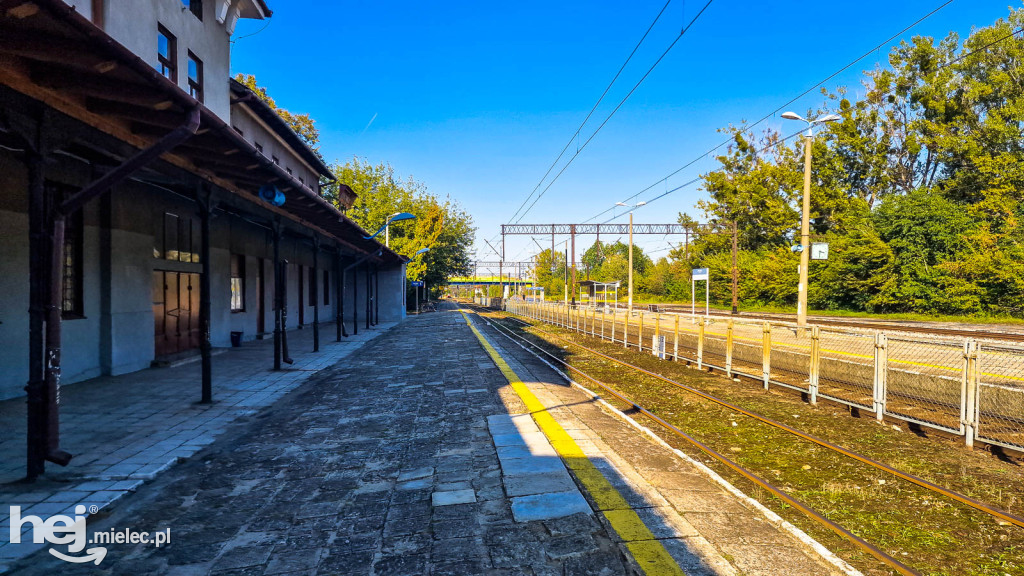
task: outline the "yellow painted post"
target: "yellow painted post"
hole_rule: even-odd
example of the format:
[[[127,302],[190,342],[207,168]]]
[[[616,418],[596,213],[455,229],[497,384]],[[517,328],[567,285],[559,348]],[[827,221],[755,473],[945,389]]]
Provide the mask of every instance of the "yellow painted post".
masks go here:
[[[725,371],[728,377],[733,378],[732,369],[733,343],[734,337],[734,320],[729,319],[727,323],[726,344],[726,350]]]
[[[698,331],[697,354],[697,366],[699,370],[703,368],[703,352],[705,337],[705,319],[702,317],[698,319]]]
[[[771,369],[771,326],[769,322],[763,322],[763,354],[762,363],[763,383],[765,391],[769,389],[769,385]]]
[[[678,362],[679,360],[678,356],[679,350],[679,328],[680,316],[675,314],[674,321],[674,350],[673,355],[674,361]]]
[[[816,405],[819,388],[820,364],[820,328],[813,325],[811,333],[811,349],[809,365],[809,390],[808,388],[810,403]]]

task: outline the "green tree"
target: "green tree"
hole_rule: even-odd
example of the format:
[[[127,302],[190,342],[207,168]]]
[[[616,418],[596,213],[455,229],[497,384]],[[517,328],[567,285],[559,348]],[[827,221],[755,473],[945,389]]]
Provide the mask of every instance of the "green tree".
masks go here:
[[[315,122],[308,114],[296,114],[278,106],[275,101],[268,93],[266,88],[259,86],[254,75],[249,75],[238,73],[234,79],[246,86],[251,90],[283,119],[289,126],[318,157],[323,158],[320,152],[320,134]]]

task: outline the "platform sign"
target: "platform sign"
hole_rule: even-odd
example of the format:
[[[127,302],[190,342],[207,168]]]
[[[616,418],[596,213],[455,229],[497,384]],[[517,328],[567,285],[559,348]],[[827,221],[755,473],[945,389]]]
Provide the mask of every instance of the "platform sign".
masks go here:
[[[423,287],[424,283],[421,281],[412,281],[411,284],[412,287],[417,288]]]
[[[699,268],[697,269],[692,269],[691,276],[691,315],[695,316],[696,281],[705,281],[705,316],[707,316],[709,312],[709,297],[710,289],[709,268]]]
[[[820,243],[816,242],[811,244],[810,255],[810,260],[828,260],[829,247],[828,243]]]

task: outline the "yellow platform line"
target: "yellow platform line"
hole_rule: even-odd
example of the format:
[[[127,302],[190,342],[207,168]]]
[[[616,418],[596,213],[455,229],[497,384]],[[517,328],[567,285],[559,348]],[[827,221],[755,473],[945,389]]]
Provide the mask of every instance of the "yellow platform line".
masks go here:
[[[680,567],[620,493],[594,465],[575,441],[554,418],[483,335],[473,324],[466,313],[462,311],[464,318],[482,346],[526,406],[538,426],[548,439],[555,450],[577,477],[615,531],[623,541],[637,563],[645,573],[651,576],[674,575],[686,575]]]

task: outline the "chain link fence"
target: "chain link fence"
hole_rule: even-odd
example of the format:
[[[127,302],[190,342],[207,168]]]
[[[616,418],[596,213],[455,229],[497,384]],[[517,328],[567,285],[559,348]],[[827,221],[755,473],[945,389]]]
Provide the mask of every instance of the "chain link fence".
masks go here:
[[[813,326],[802,327],[786,322],[757,322],[635,310],[629,311],[608,307],[567,306],[560,303],[533,302],[511,299],[504,304],[511,312],[675,361],[721,370],[732,377],[743,376],[762,382],[764,386],[778,385],[805,393],[812,404],[820,397],[872,413],[881,421],[886,415],[920,425],[964,436],[969,446],[976,440],[1024,451],[1024,346],[1003,342],[902,333]]]

